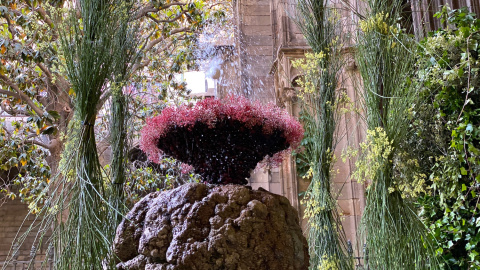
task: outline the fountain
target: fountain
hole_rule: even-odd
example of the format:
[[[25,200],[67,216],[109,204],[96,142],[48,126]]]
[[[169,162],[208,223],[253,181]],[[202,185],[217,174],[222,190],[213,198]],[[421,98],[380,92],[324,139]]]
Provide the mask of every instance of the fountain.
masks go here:
[[[207,99],[193,105],[165,108],[161,115],[149,120],[142,132],[141,147],[153,162],[158,162],[162,155],[168,155],[193,166],[195,171],[203,177],[205,183],[190,183],[169,191],[151,193],[137,203],[118,227],[114,245],[114,252],[120,261],[117,269],[197,269],[201,270],[214,269],[308,269],[308,248],[300,227],[297,212],[285,197],[260,189],[255,191],[244,185],[251,170],[263,159],[267,163],[278,164],[289,150],[298,147],[303,135],[303,129],[299,122],[278,107],[252,102],[242,97],[231,96],[223,100]]]

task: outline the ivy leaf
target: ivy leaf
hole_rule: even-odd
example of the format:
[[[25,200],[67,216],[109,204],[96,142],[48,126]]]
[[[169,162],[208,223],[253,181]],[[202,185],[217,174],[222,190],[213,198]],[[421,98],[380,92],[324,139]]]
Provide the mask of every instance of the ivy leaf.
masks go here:
[[[58,120],[60,118],[60,114],[56,111],[55,110],[52,110],[48,111],[48,114],[54,118],[56,120]]]
[[[447,247],[450,248],[453,246],[453,242],[450,240],[449,242],[448,240]]]
[[[469,255],[469,256],[471,260],[471,261],[475,261],[475,257],[479,254],[477,252],[473,250]]]
[[[462,175],[467,175],[468,174],[467,170],[463,167],[461,167],[460,170]],[[463,188],[464,184],[462,187],[462,192],[463,190]]]
[[[468,132],[472,132],[473,131],[473,127],[471,123],[469,123],[466,128],[467,133]]]

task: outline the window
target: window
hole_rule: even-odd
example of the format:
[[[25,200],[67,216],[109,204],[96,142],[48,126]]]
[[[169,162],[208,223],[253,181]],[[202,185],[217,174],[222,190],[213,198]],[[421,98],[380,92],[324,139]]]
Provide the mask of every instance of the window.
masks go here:
[[[478,18],[480,15],[480,1],[476,0],[407,0],[411,3],[412,16],[415,33],[417,37],[422,38],[427,33],[438,29],[446,26],[441,24],[439,19],[433,17],[433,15],[441,9],[441,7],[448,4],[452,9],[457,9],[463,7],[468,7],[470,11],[476,13]]]

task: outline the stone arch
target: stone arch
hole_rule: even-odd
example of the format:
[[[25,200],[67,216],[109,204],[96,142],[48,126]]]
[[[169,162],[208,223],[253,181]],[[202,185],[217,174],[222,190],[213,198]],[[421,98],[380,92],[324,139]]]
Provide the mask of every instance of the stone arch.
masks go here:
[[[296,83],[296,80],[304,76],[303,72],[296,68],[291,65],[290,68],[289,73],[290,83],[290,87],[299,87],[298,86],[294,85],[299,83]]]
[[[291,83],[292,87],[295,88],[300,87],[298,80],[301,79],[303,79],[304,75],[300,75],[302,74],[298,75],[297,75],[292,78]]]

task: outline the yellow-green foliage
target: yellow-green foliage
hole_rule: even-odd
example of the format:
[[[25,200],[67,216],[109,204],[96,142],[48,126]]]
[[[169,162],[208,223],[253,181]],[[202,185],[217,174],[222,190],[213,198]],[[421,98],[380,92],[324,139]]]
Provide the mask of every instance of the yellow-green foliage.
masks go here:
[[[321,187],[318,183],[314,182],[313,184],[312,182],[312,191],[304,197],[301,203],[306,206],[304,214],[304,218],[309,219],[310,225],[316,225],[312,222],[315,220],[309,218],[314,217],[319,214],[323,211],[325,211],[325,207],[326,208],[324,203],[320,203],[317,198],[312,197],[311,193],[312,194],[319,194],[320,192]],[[312,170],[312,167],[309,169]]]
[[[421,172],[419,163],[418,159],[411,157],[408,152],[403,151],[397,153],[394,161],[395,175],[394,180],[392,186],[388,188],[389,192],[400,191],[402,198],[406,198],[409,197],[414,198],[419,196],[427,192],[425,187],[427,178],[426,174]]]
[[[356,169],[352,176],[360,183],[363,183],[368,180],[375,179],[378,172],[382,168],[388,163],[392,163],[391,156],[393,149],[391,143],[388,139],[386,132],[380,126],[373,130],[367,130],[367,136],[365,141],[360,144],[362,155],[355,163]]]
[[[398,29],[397,27],[393,25],[389,25],[388,21],[389,13],[380,12],[364,20],[359,21],[359,25],[361,30],[365,33],[371,32],[374,31],[378,33],[380,33],[384,35],[394,34],[398,33]]]
[[[320,270],[339,270],[339,269],[336,262],[338,259],[330,257],[326,256],[328,255],[323,255],[317,269]]]
[[[319,67],[324,66],[323,61],[325,61],[326,54],[322,51],[318,53],[306,53],[305,58],[297,59],[292,62],[292,66],[300,70],[304,75],[296,80],[300,88],[297,93],[297,95],[304,103],[311,103],[316,101],[316,99],[320,98],[318,88],[321,87],[319,79],[326,70],[327,69]],[[339,92],[336,97],[335,102],[326,101],[325,104],[331,112],[335,112],[341,115],[351,112],[359,113],[360,111],[358,107],[354,104],[346,92]],[[335,47],[338,42],[338,38],[332,39],[331,45]],[[331,83],[327,83],[327,87],[335,87]]]
[[[425,183],[427,176],[423,173],[419,173],[419,163],[417,159],[411,157],[405,152],[395,151],[391,141],[389,141],[386,133],[380,126],[373,130],[367,130],[367,136],[365,141],[360,144],[361,155],[355,163],[356,169],[352,175],[360,184],[376,178],[382,167],[386,164],[392,164],[394,169],[394,178],[387,190],[391,193],[398,190],[401,194],[402,198],[412,197],[416,197],[426,192],[425,187]],[[342,159],[345,163],[347,158],[354,158],[358,156],[359,151],[356,149],[346,149],[342,155]]]
[[[322,71],[319,67],[321,67],[321,63],[325,57],[325,53],[322,51],[318,53],[306,53],[305,58],[297,59],[292,62],[293,67],[297,68],[304,72],[304,77],[297,79],[297,82],[301,87],[297,95],[301,99],[305,100],[305,95],[309,94],[313,95],[318,94],[318,86],[316,82]]]

